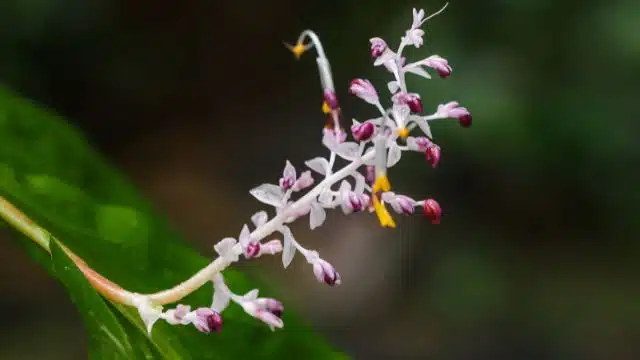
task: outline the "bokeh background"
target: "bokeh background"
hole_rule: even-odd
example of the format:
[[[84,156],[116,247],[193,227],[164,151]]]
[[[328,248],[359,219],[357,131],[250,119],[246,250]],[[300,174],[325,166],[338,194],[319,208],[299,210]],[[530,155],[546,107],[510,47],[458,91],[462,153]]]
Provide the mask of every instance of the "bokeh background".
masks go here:
[[[427,24],[426,47],[407,52],[414,60],[436,53],[448,58],[455,70],[451,78],[409,82],[421,94],[428,112],[444,101],[457,100],[473,111],[474,125],[462,130],[454,120],[433,124],[436,142],[444,149],[440,166],[432,170],[420,155],[405,158],[390,174],[396,190],[421,198],[436,197],[445,211],[441,225],[435,226],[419,216],[403,218],[395,231],[380,230],[373,215],[330,215],[324,228],[310,231],[302,223],[294,229],[299,240],[317,249],[342,272],[343,286],[331,290],[314,282],[309,268],[300,262],[284,273],[277,259],[242,264],[246,271],[274,284],[287,307],[303,314],[336,345],[358,359],[508,359],[619,360],[640,358],[640,234],[637,223],[640,194],[637,169],[640,165],[637,104],[640,55],[640,7],[635,1],[459,0]],[[237,233],[257,205],[246,192],[251,187],[277,178],[286,158],[297,164],[322,153],[319,134],[324,119],[319,110],[321,95],[312,54],[296,62],[280,41],[293,41],[304,28],[314,28],[324,41],[347,118],[372,118],[376,111],[346,94],[351,77],[369,77],[383,92],[388,73],[371,65],[367,39],[378,35],[395,44],[411,22],[411,7],[434,11],[443,5],[441,1],[281,0],[264,1],[66,0],[3,0],[0,4],[0,82],[63,115],[85,132],[91,143],[132,180],[204,255],[219,238]],[[80,320],[64,291],[13,242],[2,235],[0,258],[2,319],[0,347],[1,359],[83,359],[87,349]]]

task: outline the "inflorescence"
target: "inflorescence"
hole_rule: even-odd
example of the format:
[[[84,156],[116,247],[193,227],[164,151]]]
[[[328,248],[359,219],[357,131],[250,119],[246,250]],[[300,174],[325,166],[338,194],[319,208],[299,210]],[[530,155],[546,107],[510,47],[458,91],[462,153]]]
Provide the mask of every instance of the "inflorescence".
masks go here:
[[[295,45],[286,45],[297,58],[313,48],[317,51],[317,61],[323,93],[322,110],[327,119],[322,135],[322,143],[329,151],[329,157],[316,157],[304,163],[311,170],[301,171],[287,160],[280,181],[260,185],[249,192],[258,200],[275,209],[275,214],[270,220],[266,211],[259,211],[251,217],[252,230],[245,224],[237,238],[225,238],[214,246],[218,256],[209,266],[175,288],[148,295],[130,293],[127,304],[136,306],[150,333],[154,323],[161,319],[172,325],[194,325],[199,331],[207,333],[220,331],[223,322],[222,313],[231,302],[238,304],[250,315],[266,323],[271,329],[283,327],[281,303],[275,299],[258,297],[258,290],[253,290],[243,295],[233,293],[224,281],[222,271],[241,258],[250,259],[282,253],[283,266],[287,268],[298,251],[312,267],[317,281],[333,286],[341,284],[341,277],[332,265],[323,259],[317,251],[303,247],[294,237],[288,224],[308,214],[310,228],[315,229],[324,223],[327,209],[340,208],[344,214],[366,211],[375,212],[382,227],[396,227],[387,205],[397,214],[412,215],[418,207],[433,224],[439,224],[442,211],[438,202],[433,199],[417,200],[391,191],[387,170],[399,162],[404,152],[421,152],[434,169],[440,161],[441,148],[433,142],[429,122],[436,119],[455,118],[465,128],[470,126],[472,118],[469,111],[454,101],[439,105],[433,114],[423,115],[423,103],[419,94],[408,91],[405,79],[407,72],[430,80],[429,68],[443,78],[449,77],[453,71],[447,60],[439,55],[432,55],[416,62],[407,63],[402,50],[409,46],[422,47],[424,31],[420,28],[428,20],[444,10],[446,6],[431,16],[425,17],[424,11],[413,9],[413,23],[402,38],[398,50],[392,51],[383,39],[375,37],[370,39],[370,50],[376,66],[383,66],[394,78],[387,84],[392,107],[386,108],[381,104],[379,94],[371,82],[365,79],[355,79],[350,83],[349,92],[374,106],[379,113],[379,117],[360,122],[354,119],[349,129],[354,141],[347,141],[348,135],[341,121],[341,110],[335,91],[329,63],[317,35],[309,30],[303,31]],[[165,311],[160,305],[177,301],[209,281],[213,282],[214,292],[211,306],[192,310],[189,306],[181,305]],[[337,157],[349,163],[340,169],[334,169]],[[272,239],[262,241],[277,232],[284,240]],[[423,135],[409,136],[417,127]]]

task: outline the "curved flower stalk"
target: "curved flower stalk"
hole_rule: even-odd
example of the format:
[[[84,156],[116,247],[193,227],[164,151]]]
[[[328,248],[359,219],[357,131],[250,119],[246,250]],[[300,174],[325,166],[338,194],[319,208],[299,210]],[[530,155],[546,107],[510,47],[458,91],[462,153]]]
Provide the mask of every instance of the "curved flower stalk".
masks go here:
[[[396,227],[387,205],[398,215],[411,215],[421,208],[425,217],[434,224],[439,224],[443,210],[435,199],[416,200],[408,196],[392,192],[387,173],[408,152],[423,153],[428,164],[435,168],[442,157],[440,147],[433,142],[429,122],[437,119],[456,118],[463,127],[471,126],[471,113],[454,101],[438,105],[434,113],[425,115],[420,95],[407,89],[405,75],[410,74],[430,79],[429,68],[445,78],[451,75],[452,69],[447,60],[436,54],[408,64],[402,54],[407,45],[419,48],[424,44],[422,27],[425,22],[442,11],[445,7],[425,19],[424,11],[414,9],[412,25],[404,34],[396,51],[391,50],[383,38],[370,38],[370,48],[374,66],[383,66],[394,78],[387,84],[390,106],[383,107],[380,93],[368,79],[353,79],[348,92],[374,106],[379,116],[363,121],[353,120],[349,127],[353,140],[349,141],[341,116],[341,109],[336,95],[330,66],[319,38],[310,30],[303,31],[295,45],[285,44],[297,58],[315,47],[323,97],[322,110],[327,118],[322,134],[322,143],[328,150],[328,156],[315,157],[305,162],[306,171],[286,161],[280,178],[251,189],[249,193],[269,209],[255,212],[236,237],[224,238],[214,246],[217,258],[190,278],[172,288],[152,294],[138,294],[123,289],[94,271],[69,250],[64,249],[94,287],[104,296],[115,302],[136,307],[150,334],[155,323],[161,319],[172,325],[193,325],[198,331],[207,333],[220,331],[223,324],[222,312],[233,302],[248,314],[263,322],[272,329],[283,327],[282,315],[284,308],[278,300],[258,297],[257,288],[243,295],[235,294],[225,283],[222,272],[240,258],[253,259],[266,255],[281,255],[284,268],[289,266],[298,252],[312,268],[317,281],[332,286],[340,285],[342,280],[337,270],[316,251],[303,247],[295,238],[288,224],[306,216],[312,230],[325,223],[326,211],[339,208],[345,215],[364,211],[375,212],[382,227]],[[0,201],[4,207],[0,213],[23,232],[47,249],[49,240],[40,229],[26,218],[8,203]],[[164,310],[163,305],[175,303],[207,283],[213,284],[214,294],[210,305],[192,310],[190,306],[179,304],[174,308]],[[337,158],[345,160],[348,164],[336,170]],[[409,134],[418,129],[422,134]]]

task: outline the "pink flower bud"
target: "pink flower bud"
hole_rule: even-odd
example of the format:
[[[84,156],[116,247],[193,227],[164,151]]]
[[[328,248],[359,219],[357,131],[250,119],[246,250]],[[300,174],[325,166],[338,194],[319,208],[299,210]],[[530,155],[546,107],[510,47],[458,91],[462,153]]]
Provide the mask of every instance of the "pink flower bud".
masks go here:
[[[349,92],[354,95],[373,105],[375,105],[379,103],[378,95],[374,87],[369,80],[363,79],[353,79],[349,88]]]
[[[442,211],[440,206],[437,201],[432,199],[428,199],[424,201],[423,210],[424,208],[424,215],[434,224],[439,224],[441,215],[442,215]]]
[[[304,171],[300,176],[295,182],[292,188],[293,188],[294,191],[299,191],[306,188],[310,186],[314,183],[314,180],[312,176],[310,171]]]
[[[440,116],[450,118],[457,118],[461,126],[467,128],[471,126],[472,121],[472,117],[470,112],[466,108],[462,107],[455,101],[451,101],[450,103],[444,104],[439,105],[437,111]]]
[[[196,328],[201,332],[206,333],[215,332],[219,332],[222,326],[223,322],[222,316],[217,312],[209,308],[200,308],[195,311],[196,319],[193,323]]]
[[[447,60],[437,55],[433,55],[423,61],[425,65],[434,69],[438,72],[441,78],[445,78],[451,75],[452,69],[448,64]]]
[[[392,97],[392,101],[396,104],[404,104],[408,105],[411,112],[415,113],[419,113],[423,112],[423,105],[419,94],[413,93],[409,93],[399,92]]]
[[[432,166],[434,168],[437,166],[440,160],[440,153],[441,155],[440,147],[432,143],[425,151],[425,155],[426,159]]]
[[[270,255],[274,255],[282,251],[284,249],[280,240],[275,239],[270,241],[269,241],[261,245],[259,255],[263,255],[266,254]]]
[[[339,108],[338,100],[334,91],[330,89],[324,89],[323,96],[324,102],[328,105],[331,110],[335,110]]]
[[[386,51],[388,47],[386,42],[383,39],[375,37],[369,40],[371,44],[371,56],[376,58],[380,56]]]
[[[351,130],[354,137],[356,141],[365,141],[370,140],[374,133],[376,129],[375,125],[371,121],[366,121],[359,124],[355,124],[351,126]]]
[[[341,282],[340,276],[333,266],[324,260],[319,258],[313,261],[313,271],[316,278],[319,282],[324,282],[330,286],[339,285]]]
[[[285,167],[283,171],[283,176],[279,180],[279,184],[282,190],[285,191],[289,190],[296,182],[296,171],[294,166],[287,160]]]

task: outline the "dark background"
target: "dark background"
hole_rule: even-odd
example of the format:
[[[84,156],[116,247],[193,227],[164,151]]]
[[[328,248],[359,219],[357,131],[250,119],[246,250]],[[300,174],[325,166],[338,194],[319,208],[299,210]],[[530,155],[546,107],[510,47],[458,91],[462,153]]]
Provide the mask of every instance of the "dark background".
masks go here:
[[[443,153],[440,167],[433,171],[420,155],[406,156],[390,175],[396,190],[418,198],[435,197],[444,209],[443,223],[435,227],[419,216],[403,219],[395,231],[380,230],[374,217],[331,214],[325,227],[311,232],[301,223],[296,229],[297,239],[318,249],[342,272],[343,286],[330,290],[314,282],[310,269],[300,263],[284,273],[275,259],[240,266],[278,286],[287,307],[305,314],[333,343],[358,359],[560,359],[611,360],[640,358],[640,255],[638,225],[638,111],[640,47],[640,8],[635,1],[454,0],[445,12],[428,23],[425,48],[407,52],[415,60],[435,53],[446,57],[455,69],[452,78],[410,82],[410,86],[421,94],[428,112],[447,100],[458,100],[472,111],[475,125],[465,130],[446,120],[432,126]],[[65,116],[85,132],[92,143],[133,181],[206,256],[217,239],[235,234],[257,207],[246,191],[251,187],[278,177],[286,158],[297,164],[323,153],[319,133],[324,120],[320,110],[320,90],[312,54],[296,62],[280,41],[294,41],[304,28],[314,28],[324,42],[347,119],[373,117],[376,111],[346,94],[350,78],[369,77],[384,95],[388,73],[371,66],[367,39],[379,35],[395,47],[411,20],[411,7],[435,11],[442,1],[297,1],[3,0],[0,4],[0,82]],[[14,243],[3,237],[0,251],[3,313],[0,357],[8,359],[79,359],[87,356],[81,322],[64,292]]]

